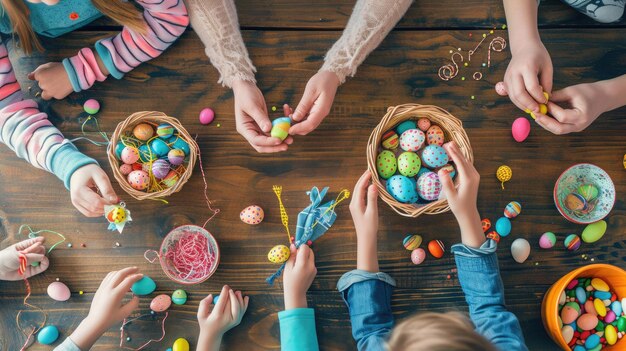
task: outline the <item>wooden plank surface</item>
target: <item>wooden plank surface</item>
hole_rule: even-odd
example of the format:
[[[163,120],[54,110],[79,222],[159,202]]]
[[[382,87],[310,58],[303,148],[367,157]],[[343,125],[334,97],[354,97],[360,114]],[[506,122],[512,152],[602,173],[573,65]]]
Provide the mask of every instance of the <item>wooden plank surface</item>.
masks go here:
[[[365,149],[368,136],[388,106],[410,102],[440,105],[465,122],[482,180],[478,207],[482,215],[495,221],[508,201],[520,200],[525,210],[514,222],[514,233],[503,241],[498,251],[509,308],[520,317],[530,350],[556,350],[540,324],[540,298],[551,283],[573,268],[591,263],[582,259],[581,254],[626,268],[623,256],[626,209],[622,194],[626,191],[626,174],[620,162],[626,151],[624,109],[608,113],[583,133],[556,138],[534,125],[528,141],[517,145],[510,136],[510,124],[521,113],[506,99],[496,96],[492,86],[503,76],[509,56],[507,51],[492,56],[494,64],[481,81],[440,81],[436,74],[438,67],[447,62],[450,48],[473,48],[469,30],[393,32],[338,93],[331,114],[313,135],[298,137],[288,152],[275,155],[257,155],[235,131],[232,92],[216,85],[217,73],[210,65],[195,34],[188,32],[163,56],[135,70],[120,81],[112,79],[62,101],[43,104],[56,125],[70,138],[80,136],[79,119],[83,100],[94,97],[104,105],[99,117],[102,128],[110,132],[126,116],[138,110],[159,110],[178,117],[192,134],[198,134],[211,198],[222,211],[208,226],[219,242],[222,252],[220,268],[208,282],[187,289],[191,297],[186,305],[173,307],[168,318],[166,340],[150,349],[164,349],[180,336],[195,344],[197,333],[196,310],[198,301],[227,283],[251,296],[251,305],[241,325],[225,335],[224,350],[279,349],[278,311],[282,310],[282,284],[269,288],[263,279],[275,270],[266,260],[268,248],[285,240],[271,185],[280,183],[284,188],[283,200],[292,219],[309,203],[305,192],[313,186],[330,186],[333,193],[352,186],[366,166]],[[34,291],[32,302],[47,309],[50,323],[57,324],[66,338],[85,315],[99,282],[109,270],[135,265],[157,281],[159,293],[170,293],[181,286],[167,280],[158,266],[147,263],[143,257],[144,250],[158,248],[162,238],[175,224],[204,222],[208,215],[201,194],[203,183],[198,169],[181,192],[169,198],[169,206],[149,201],[137,202],[120,192],[136,220],[120,235],[107,231],[104,219],[85,219],[72,207],[68,193],[54,177],[29,166],[6,150],[0,161],[0,236],[2,248],[19,240],[15,233],[22,223],[66,233],[74,248],[60,247],[51,254],[51,269],[30,280]],[[451,213],[410,219],[398,216],[380,201],[379,256],[382,268],[399,282],[391,303],[398,320],[418,311],[466,309],[450,255],[414,267],[400,242],[406,233],[419,233],[427,240],[438,238],[448,246],[459,241],[459,230]],[[552,202],[553,182],[566,167],[578,162],[592,162],[604,168],[615,181],[618,200],[608,220],[609,230],[601,241],[570,254],[560,244],[553,250],[539,251],[537,241],[541,232],[552,231],[560,235],[583,230],[560,217]],[[269,106],[298,102],[307,79],[319,68],[323,54],[340,34],[336,31],[317,32],[252,30],[243,33],[258,71],[258,80]],[[309,305],[316,310],[318,336],[323,350],[354,349],[347,310],[334,286],[341,274],[355,267],[356,249],[353,225],[346,205],[338,209],[338,220],[328,234],[314,245],[318,274],[309,293]],[[555,88],[621,74],[626,57],[626,46],[620,33],[602,29],[545,29],[543,36],[555,64]],[[46,45],[51,50],[44,56],[13,59],[23,87],[29,86],[24,75],[39,64],[71,55],[81,47],[111,33],[103,32],[78,32]],[[14,335],[15,317],[25,291],[22,282],[0,282],[0,350],[15,350],[24,340]],[[526,264],[515,264],[507,249],[514,237],[528,238],[534,250]],[[131,347],[159,334],[158,322],[149,320],[131,325]],[[238,221],[238,211],[250,204],[258,204],[266,210],[266,221],[253,228]],[[46,286],[58,277],[75,293],[67,303],[52,302],[45,293]],[[503,192],[493,174],[502,162],[513,167],[514,177]],[[96,344],[95,350],[116,349],[120,331],[114,327]],[[110,175],[105,150],[79,141],[79,148],[99,160]],[[197,123],[198,111],[207,105],[216,110],[217,120],[209,127]],[[141,313],[147,312],[150,298],[141,298]],[[32,350],[48,349],[37,344]]]

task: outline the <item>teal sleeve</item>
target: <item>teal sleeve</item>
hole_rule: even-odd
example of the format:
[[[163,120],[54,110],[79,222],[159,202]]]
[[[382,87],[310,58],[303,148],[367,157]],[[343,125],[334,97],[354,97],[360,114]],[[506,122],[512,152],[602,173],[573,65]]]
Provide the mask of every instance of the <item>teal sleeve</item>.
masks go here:
[[[98,40],[95,45],[96,50],[103,63],[109,72],[110,75],[117,79],[123,79],[124,73],[118,70],[113,61],[111,54],[107,48],[107,47],[102,44],[102,40]]]
[[[310,308],[298,308],[295,309],[278,312],[280,327],[281,351],[317,351],[319,348],[316,332],[314,310]]]
[[[74,92],[78,92],[82,91],[76,72],[69,59],[65,58],[62,62],[71,84],[74,91]]]
[[[75,171],[84,166],[90,164],[98,164],[97,161],[83,154],[71,143],[67,142],[57,149],[54,153],[50,162],[50,169],[57,177],[63,181],[66,188],[70,189],[70,181],[72,176]]]

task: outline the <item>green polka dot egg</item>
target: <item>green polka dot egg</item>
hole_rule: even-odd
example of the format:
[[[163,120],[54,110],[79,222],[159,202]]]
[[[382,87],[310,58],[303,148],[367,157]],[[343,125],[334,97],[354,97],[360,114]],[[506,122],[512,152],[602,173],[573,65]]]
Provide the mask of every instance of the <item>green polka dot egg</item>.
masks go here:
[[[376,164],[377,171],[380,177],[387,179],[394,175],[397,169],[397,161],[395,156],[393,152],[387,150],[383,150],[377,157]]]
[[[397,162],[398,171],[399,171],[401,175],[408,177],[412,177],[416,175],[419,171],[421,167],[421,161],[419,157],[416,153],[410,152],[404,152],[398,157]]]

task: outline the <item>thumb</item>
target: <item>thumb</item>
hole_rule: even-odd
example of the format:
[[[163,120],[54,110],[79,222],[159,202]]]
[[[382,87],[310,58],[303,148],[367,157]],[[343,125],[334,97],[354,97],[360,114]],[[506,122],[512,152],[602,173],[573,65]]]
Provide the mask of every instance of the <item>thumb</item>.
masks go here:
[[[439,170],[438,174],[443,188],[444,193],[447,198],[451,198],[455,196],[456,194],[456,190],[452,179],[447,170]]]
[[[566,89],[561,89],[563,90],[554,91],[550,99],[553,102],[564,102],[569,100],[570,98],[569,94],[567,93]]]
[[[93,177],[93,179],[102,196],[109,204],[113,204],[118,202],[118,197],[115,192],[107,175],[100,168],[100,172],[97,172]]]
[[[30,80],[35,80],[35,71],[28,73],[27,78]]]
[[[368,188],[367,198],[368,198],[367,208],[374,208],[377,206],[378,190],[376,186],[377,185],[371,184]]]
[[[133,296],[131,300],[126,304],[122,306],[119,312],[120,314],[120,319],[122,319],[126,318],[138,307],[139,303],[139,299],[137,296]]]
[[[299,122],[303,120],[311,110],[314,103],[317,97],[307,88],[306,87],[303,96],[297,106],[292,118],[295,122]]]
[[[257,124],[263,132],[267,133],[271,131],[272,125],[269,119],[267,111],[263,109],[258,106],[254,106],[251,112],[248,113]]]

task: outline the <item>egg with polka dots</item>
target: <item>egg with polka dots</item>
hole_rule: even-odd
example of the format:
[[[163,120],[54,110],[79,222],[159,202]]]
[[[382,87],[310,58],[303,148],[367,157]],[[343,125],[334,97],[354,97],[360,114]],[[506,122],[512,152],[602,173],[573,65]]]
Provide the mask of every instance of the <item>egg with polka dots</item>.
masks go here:
[[[268,256],[268,260],[273,263],[280,264],[285,262],[289,259],[290,255],[290,251],[288,247],[284,245],[276,245],[269,251]]]
[[[150,180],[148,173],[142,170],[137,170],[130,173],[127,178],[128,182],[130,186],[137,190],[144,190],[149,186]]]
[[[417,129],[409,129],[403,133],[400,137],[400,147],[405,151],[411,151],[415,152],[421,148],[425,141],[425,134],[421,130]]]
[[[387,181],[386,188],[388,193],[396,200],[403,203],[413,203],[417,202],[418,198],[415,181],[411,178],[406,177],[401,175],[394,175]]]
[[[430,201],[437,200],[441,192],[442,186],[439,177],[436,173],[432,172],[428,172],[419,177],[417,183],[417,189],[419,196],[425,200]]]
[[[264,217],[264,212],[262,208],[258,206],[254,205],[250,205],[242,210],[240,214],[241,221],[247,224],[251,225],[255,225],[259,224],[263,221]]]
[[[443,131],[440,127],[436,125],[432,125],[426,132],[427,142],[429,145],[433,145],[433,144],[441,146],[444,144],[445,140],[445,136]]]
[[[449,159],[447,153],[444,148],[438,145],[432,144],[427,146],[423,149],[422,154],[421,160],[425,166],[432,169],[436,168],[441,167],[447,164]]]
[[[380,177],[387,179],[394,175],[397,169],[397,161],[394,153],[388,150],[384,150],[377,156],[376,165],[377,171]]]
[[[398,165],[398,169],[401,174],[407,177],[412,177],[416,175],[419,171],[421,167],[421,161],[419,157],[416,153],[410,152],[404,152],[398,157],[397,161]]]

